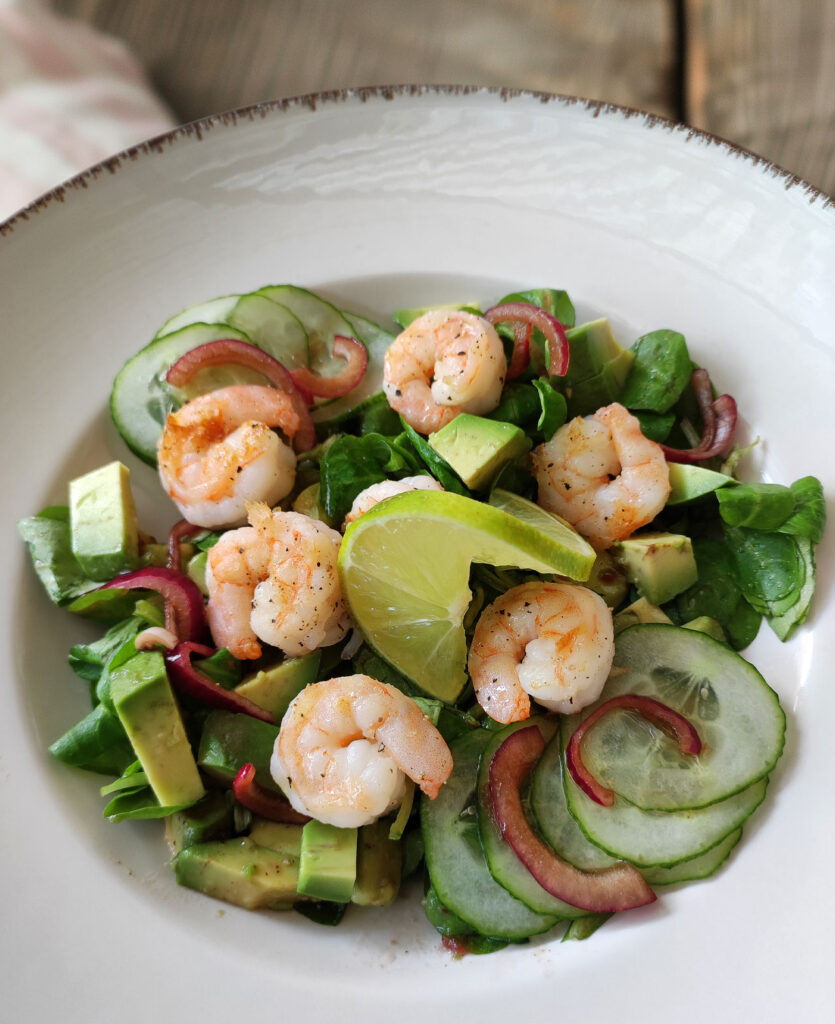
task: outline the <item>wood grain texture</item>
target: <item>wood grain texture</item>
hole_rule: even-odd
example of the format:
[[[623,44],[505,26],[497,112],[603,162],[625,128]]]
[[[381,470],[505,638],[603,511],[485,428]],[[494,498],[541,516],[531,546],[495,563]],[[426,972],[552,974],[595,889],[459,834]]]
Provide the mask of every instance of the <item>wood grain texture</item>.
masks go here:
[[[77,16],[128,43],[146,65],[154,83],[181,121],[220,111],[265,100],[351,86],[418,83],[496,85],[574,94],[674,116],[672,21],[668,0],[352,0],[95,0],[53,0],[56,11]]]
[[[831,0],[686,0],[686,116],[689,123],[733,141],[760,154],[830,194],[835,194],[835,2]]]

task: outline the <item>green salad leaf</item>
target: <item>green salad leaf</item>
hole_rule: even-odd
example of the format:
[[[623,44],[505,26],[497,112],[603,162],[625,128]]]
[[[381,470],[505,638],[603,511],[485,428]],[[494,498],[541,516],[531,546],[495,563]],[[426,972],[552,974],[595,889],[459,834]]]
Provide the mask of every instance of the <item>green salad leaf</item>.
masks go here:
[[[693,367],[684,336],[673,330],[657,330],[641,337],[632,347],[635,357],[620,397],[621,403],[630,409],[638,409],[666,413],[678,400],[690,380]]]

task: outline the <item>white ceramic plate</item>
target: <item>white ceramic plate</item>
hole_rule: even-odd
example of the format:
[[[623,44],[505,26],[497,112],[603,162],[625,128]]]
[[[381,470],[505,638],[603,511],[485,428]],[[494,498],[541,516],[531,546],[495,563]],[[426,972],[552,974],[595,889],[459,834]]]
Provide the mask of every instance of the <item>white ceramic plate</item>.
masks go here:
[[[172,520],[151,472],[127,454],[109,421],[106,403],[114,373],[171,313],[213,296],[283,281],[315,287],[346,307],[382,318],[394,307],[475,297],[489,302],[516,285],[550,285],[569,289],[582,319],[607,314],[626,343],[654,327],[683,330],[693,353],[739,401],[746,433],[762,439],[748,470],[783,483],[813,472],[833,494],[832,326],[835,322],[835,211],[826,199],[761,161],[712,139],[645,116],[571,100],[473,90],[410,89],[343,94],[258,108],[181,130],[83,175],[0,229],[3,369],[2,435],[3,668],[0,760],[3,1008],[8,1020],[114,1021],[349,1018],[371,1022],[517,1018],[698,1022],[824,1020],[830,986],[833,823],[830,796],[835,709],[831,538],[819,549],[820,589],[814,615],[785,647],[764,630],[750,653],[779,692],[789,717],[788,745],[767,799],[732,861],[715,879],[666,894],[651,908],[624,915],[583,944],[540,941],[457,963],[444,953],[414,898],[393,911],[351,913],[339,929],[318,928],[296,915],[248,914],[176,887],[158,824],[104,822],[95,779],[52,764],[45,747],[85,711],[84,685],[66,667],[66,652],[86,629],[46,601],[27,564],[13,524],[47,503],[63,501],[68,478],[117,456],[132,465],[142,516],[159,532]]]

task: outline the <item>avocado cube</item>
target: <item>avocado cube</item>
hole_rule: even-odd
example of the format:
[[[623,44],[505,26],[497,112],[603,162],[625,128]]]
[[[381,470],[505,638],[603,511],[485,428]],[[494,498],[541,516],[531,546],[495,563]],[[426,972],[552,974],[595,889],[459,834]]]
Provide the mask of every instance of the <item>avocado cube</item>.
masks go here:
[[[623,367],[624,381],[634,359],[634,354],[621,346],[615,338],[608,318],[603,318],[570,328],[566,333],[570,349],[570,358],[569,367],[564,379],[568,387],[597,376],[605,365],[615,360],[620,360]]]
[[[289,658],[277,665],[267,669],[261,670],[245,679],[235,688],[235,692],[248,698],[261,707],[271,712],[276,722],[280,722],[290,703],[307,685],[316,681],[321,659],[319,651],[296,658]]]
[[[179,709],[168,680],[162,655],[158,651],[141,652],[110,673],[110,694],[115,711],[123,725],[155,795],[162,807],[179,807],[195,803],[203,797],[205,792],[185,730]]]
[[[714,618],[707,616],[700,616],[682,624],[684,628],[689,629],[704,633],[712,637],[719,642],[728,644],[728,640],[725,631],[719,621]]]
[[[667,501],[667,505],[676,505],[693,500],[713,492],[722,487],[736,482],[731,476],[693,464],[668,463],[671,491]]]
[[[357,867],[357,828],[340,828],[314,820],[303,825],[299,871],[298,892],[316,899],[345,903],[350,902],[354,889]]]
[[[138,560],[138,520],[130,483],[130,472],[121,462],[115,461],[71,481],[69,487],[70,521],[70,534],[72,551],[82,571],[92,580],[109,581],[124,570],[134,568]]]
[[[453,469],[469,488],[476,490],[486,487],[501,468],[506,464],[529,450],[531,443],[523,431],[513,424],[472,415],[467,413],[461,413],[439,431],[428,436],[428,443]]]
[[[614,553],[629,579],[637,588],[640,595],[653,604],[662,605],[695,583],[699,576],[690,538],[684,535],[656,532],[648,532],[629,537],[613,546]]]
[[[292,855],[297,861],[300,856],[303,826],[299,824],[289,824],[277,822],[256,816],[254,816],[248,837],[259,846]]]
[[[279,851],[259,846],[250,837],[194,845],[182,850],[172,862],[178,884],[247,909],[289,909],[298,899],[298,856],[288,850]]]
[[[389,837],[390,825],[386,818],[360,827],[358,836],[356,876],[351,901],[357,905],[390,906],[396,899],[400,889],[402,855],[401,844]]]
[[[615,634],[632,625],[640,623],[661,623],[672,624],[672,621],[663,610],[650,602],[645,598],[640,598],[616,614],[613,619]]]

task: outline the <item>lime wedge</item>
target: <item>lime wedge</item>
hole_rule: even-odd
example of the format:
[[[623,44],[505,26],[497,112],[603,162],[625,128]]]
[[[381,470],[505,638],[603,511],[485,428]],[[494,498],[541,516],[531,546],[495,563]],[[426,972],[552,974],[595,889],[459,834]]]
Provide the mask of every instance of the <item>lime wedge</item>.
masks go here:
[[[567,526],[543,511],[545,531],[498,507],[448,492],[416,491],[389,498],[352,523],[346,531],[338,559],[343,592],[355,622],[372,648],[429,695],[452,703],[467,683],[464,617],[470,603],[469,572],[473,562],[587,579],[596,554],[589,544]]]

